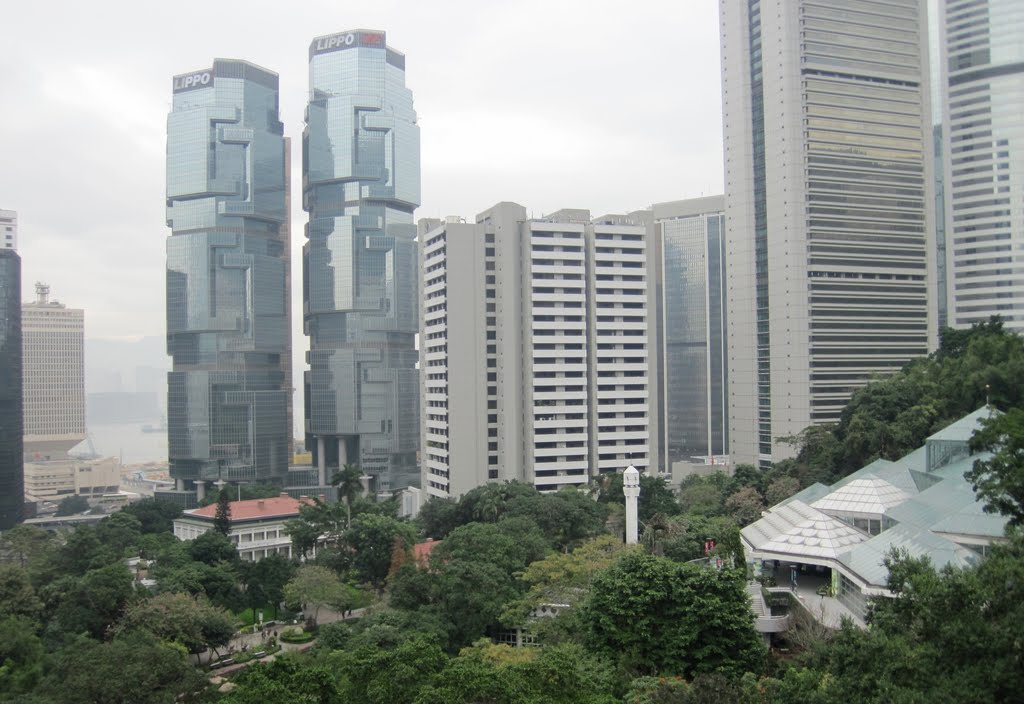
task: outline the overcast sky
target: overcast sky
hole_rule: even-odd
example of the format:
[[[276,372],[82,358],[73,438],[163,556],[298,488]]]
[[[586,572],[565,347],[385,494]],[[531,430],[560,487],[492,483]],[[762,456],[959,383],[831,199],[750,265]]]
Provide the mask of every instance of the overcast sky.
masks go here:
[[[179,1],[5,2],[0,20],[0,208],[18,210],[24,294],[29,299],[35,280],[47,280],[56,298],[86,310],[86,337],[106,338],[164,334],[165,221],[164,202],[165,120],[171,101],[171,75],[209,66],[214,57],[244,58],[281,74],[281,116],[293,144],[293,261],[300,261],[304,216],[300,199],[300,139],[307,88],[307,48],[312,37],[353,28],[385,29],[389,45],[407,55],[407,83],[413,91],[422,138],[422,205],[416,217],[472,216],[500,200],[515,200],[537,215],[565,207],[588,208],[594,213],[623,212],[663,201],[722,192],[721,114],[717,4],[711,0],[591,0],[261,1]],[[295,359],[301,363],[300,272],[295,269]]]

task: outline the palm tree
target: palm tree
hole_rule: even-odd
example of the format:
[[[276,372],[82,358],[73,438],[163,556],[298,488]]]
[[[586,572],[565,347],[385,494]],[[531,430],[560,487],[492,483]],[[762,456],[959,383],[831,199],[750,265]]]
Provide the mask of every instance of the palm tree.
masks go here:
[[[361,471],[358,466],[346,463],[339,471],[335,473],[331,480],[331,484],[337,487],[339,496],[344,500],[346,511],[346,521],[347,527],[350,527],[351,521],[351,506],[352,502],[357,495],[362,492]]]

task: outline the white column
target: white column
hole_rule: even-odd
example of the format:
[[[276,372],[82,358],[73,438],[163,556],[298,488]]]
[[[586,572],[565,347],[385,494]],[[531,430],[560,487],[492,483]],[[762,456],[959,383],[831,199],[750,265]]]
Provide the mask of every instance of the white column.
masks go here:
[[[623,478],[623,490],[625,497],[626,525],[626,533],[625,540],[626,544],[638,544],[638,499],[640,492],[639,480],[640,476],[638,470],[631,465],[625,470]]]
[[[325,454],[326,446],[324,437],[320,436],[317,438],[318,448],[318,486],[326,486],[326,459]]]
[[[205,486],[206,482],[203,480],[197,480],[193,483],[195,483],[197,495],[197,501],[202,501],[205,497]]]
[[[347,442],[345,437],[338,437],[338,464],[339,470],[346,464],[348,463],[347,450]]]

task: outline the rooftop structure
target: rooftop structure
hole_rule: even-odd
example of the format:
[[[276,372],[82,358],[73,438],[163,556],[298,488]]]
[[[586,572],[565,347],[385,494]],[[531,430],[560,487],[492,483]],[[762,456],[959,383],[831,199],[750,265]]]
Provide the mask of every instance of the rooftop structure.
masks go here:
[[[868,597],[890,595],[884,558],[896,547],[915,557],[928,557],[935,568],[973,566],[984,556],[989,545],[1003,539],[1007,518],[986,512],[963,474],[984,454],[971,455],[968,443],[974,431],[993,411],[986,406],[928,437],[925,445],[894,462],[878,460],[829,487],[817,483],[767,510],[760,519],[740,531],[745,551],[756,572],[774,569],[780,581],[789,581],[794,590],[809,568],[834,591],[840,605],[857,619],[864,620]]]
[[[230,539],[235,545],[241,559],[249,561],[257,561],[273,554],[278,554],[289,558],[293,557],[292,541],[285,531],[285,521],[299,516],[301,506],[312,503],[308,497],[293,498],[286,494],[282,494],[278,497],[230,502]],[[204,507],[185,511],[180,518],[173,520],[174,535],[181,540],[192,540],[212,529],[218,504],[214,503]]]

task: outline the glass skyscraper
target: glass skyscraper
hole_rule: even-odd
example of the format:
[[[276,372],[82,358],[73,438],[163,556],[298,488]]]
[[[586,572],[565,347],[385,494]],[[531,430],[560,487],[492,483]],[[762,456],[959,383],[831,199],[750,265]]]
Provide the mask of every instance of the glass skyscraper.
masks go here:
[[[727,453],[728,443],[725,256],[723,229],[723,196],[701,198],[655,204],[652,209],[655,229],[660,243],[658,268],[659,294],[659,322],[663,371],[659,390],[666,470],[679,461],[689,462],[696,457],[720,456]]]
[[[167,156],[167,222],[172,231],[167,241],[167,346],[174,363],[168,375],[168,437],[170,472],[181,500],[188,504],[204,491],[206,482],[283,482],[287,472],[290,432],[287,419],[290,396],[285,365],[291,347],[287,304],[288,256],[286,145],[279,116],[278,75],[244,61],[216,59],[211,67],[174,77],[172,110],[168,117]]]
[[[23,405],[21,303],[21,259],[13,248],[0,248],[0,530],[9,529],[22,520],[24,501],[23,450]]]
[[[418,324],[417,246],[413,213],[420,200],[419,130],[410,90],[405,85],[405,56],[387,47],[384,31],[354,30],[315,38],[309,48],[310,92],[303,143],[303,203],[309,215],[304,252],[304,330],[310,338],[309,367],[305,379],[306,433],[322,482],[339,466],[351,462],[375,478],[377,491],[418,484],[419,397],[414,340]]]
[[[945,194],[947,283],[949,299],[949,326],[962,328],[999,314],[1011,329],[1024,332],[1024,267],[1019,254],[1024,245],[1024,34],[1024,7],[1019,0],[944,0],[940,18],[943,29],[942,73]]]

